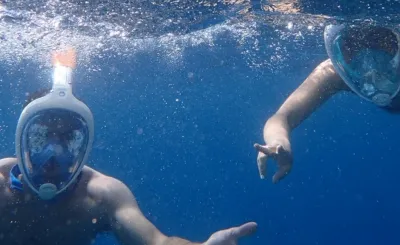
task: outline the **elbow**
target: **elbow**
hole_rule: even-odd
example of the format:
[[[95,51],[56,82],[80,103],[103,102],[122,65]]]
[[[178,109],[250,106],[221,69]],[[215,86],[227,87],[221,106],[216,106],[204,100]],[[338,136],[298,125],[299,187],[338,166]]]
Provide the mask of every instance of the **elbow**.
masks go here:
[[[287,116],[283,114],[275,114],[270,118],[268,119],[264,127],[263,134],[263,136],[265,143],[270,144],[275,144],[275,143],[279,144],[284,145],[286,149],[290,149],[289,139],[289,135],[291,131],[291,130],[288,123]]]
[[[271,130],[269,129],[275,130],[278,128],[282,128],[288,131],[290,131],[289,116],[283,113],[281,113],[277,112],[267,120],[264,126],[264,132]]]

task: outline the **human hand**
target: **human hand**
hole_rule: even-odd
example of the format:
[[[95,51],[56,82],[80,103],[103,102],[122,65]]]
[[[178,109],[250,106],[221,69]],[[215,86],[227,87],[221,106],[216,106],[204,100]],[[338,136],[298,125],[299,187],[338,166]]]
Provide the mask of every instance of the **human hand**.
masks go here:
[[[267,145],[261,145],[256,143],[254,146],[258,152],[257,161],[260,177],[262,179],[264,179],[266,175],[267,165],[267,161],[269,157],[273,158],[277,161],[278,168],[277,172],[274,174],[272,179],[273,183],[276,183],[283,179],[291,170],[293,161],[291,151],[286,149],[290,149],[290,145],[285,148],[281,144]]]
[[[202,245],[237,245],[238,241],[239,238],[253,234],[256,231],[257,225],[255,222],[249,222],[238,227],[234,227],[227,229],[218,231],[211,235],[211,237]]]

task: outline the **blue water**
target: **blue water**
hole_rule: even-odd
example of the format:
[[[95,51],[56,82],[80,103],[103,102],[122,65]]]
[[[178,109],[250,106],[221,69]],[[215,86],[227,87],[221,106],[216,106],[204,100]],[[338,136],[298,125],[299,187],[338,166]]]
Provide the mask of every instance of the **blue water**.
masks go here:
[[[271,27],[258,23],[256,28],[259,35],[241,44],[227,32],[214,37],[213,44],[186,46],[175,59],[157,49],[142,50],[130,56],[119,56],[107,50],[101,58],[92,58],[90,65],[102,70],[89,72],[86,66],[78,67],[75,76],[75,92],[91,109],[94,115],[96,132],[95,145],[88,165],[125,182],[135,195],[145,216],[167,235],[179,236],[194,241],[204,242],[214,231],[254,220],[259,226],[256,235],[241,240],[239,244],[274,244],[279,245],[322,244],[399,244],[400,238],[396,233],[400,225],[398,176],[399,170],[398,145],[400,116],[388,114],[350,94],[338,94],[325,104],[292,133],[291,138],[295,161],[292,173],[279,184],[273,185],[270,180],[275,167],[273,161],[269,164],[268,180],[259,179],[253,142],[262,143],[262,129],[266,119],[273,114],[284,100],[326,56],[322,41],[322,32],[318,31],[304,35],[298,43],[292,38],[285,39]],[[26,92],[31,92],[40,87],[49,86],[50,70],[44,70],[28,59],[12,69],[5,65],[1,66],[0,104],[0,157],[14,156],[14,131]],[[97,239],[96,245],[118,244],[111,235],[104,234]],[[278,53],[276,46],[284,50],[279,61],[274,58]],[[260,40],[258,48],[254,48],[254,40]]]

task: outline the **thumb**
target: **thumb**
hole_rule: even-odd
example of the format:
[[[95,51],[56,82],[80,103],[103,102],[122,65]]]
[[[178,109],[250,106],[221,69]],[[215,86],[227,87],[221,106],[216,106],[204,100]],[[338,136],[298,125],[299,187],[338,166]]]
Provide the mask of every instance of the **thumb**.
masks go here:
[[[265,154],[268,155],[270,154],[270,150],[269,150],[268,146],[261,145],[257,143],[256,144],[255,142],[254,147],[256,150]]]
[[[254,233],[256,231],[257,227],[257,223],[253,222],[249,222],[237,227],[230,228],[230,235],[237,239],[241,237],[250,235]]]

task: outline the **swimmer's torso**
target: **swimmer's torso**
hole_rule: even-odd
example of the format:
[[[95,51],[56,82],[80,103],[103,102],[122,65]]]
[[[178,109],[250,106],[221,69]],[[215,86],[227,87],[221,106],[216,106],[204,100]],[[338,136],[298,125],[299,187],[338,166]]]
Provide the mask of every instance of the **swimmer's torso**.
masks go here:
[[[32,196],[29,192],[12,191],[7,187],[9,174],[5,170],[9,170],[9,166],[0,165],[0,172],[5,175],[6,184],[1,193],[0,198],[7,201],[1,203],[0,212],[0,244],[6,245],[81,245],[92,244],[97,234],[103,231],[107,231],[109,227],[108,217],[102,207],[100,201],[88,194],[87,187],[88,183],[92,178],[93,170],[85,169],[82,173],[82,177],[73,192],[54,203],[50,203],[46,205],[45,201],[38,200]]]

